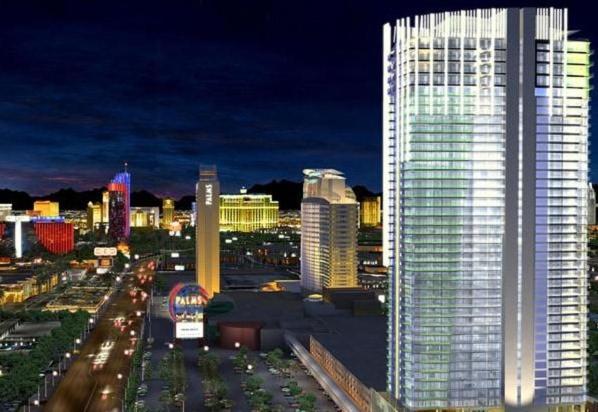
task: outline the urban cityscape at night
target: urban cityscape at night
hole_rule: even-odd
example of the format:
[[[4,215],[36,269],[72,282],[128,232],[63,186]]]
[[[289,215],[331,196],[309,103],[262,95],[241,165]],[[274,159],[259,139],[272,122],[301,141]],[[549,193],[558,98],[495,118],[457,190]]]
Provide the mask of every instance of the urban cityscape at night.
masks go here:
[[[594,12],[581,2],[441,1],[404,2],[227,0],[99,2],[25,0],[0,4],[0,134],[0,411],[15,412],[335,412],[598,412],[598,233],[597,210],[598,169],[591,160],[591,128],[595,38],[598,33]]]

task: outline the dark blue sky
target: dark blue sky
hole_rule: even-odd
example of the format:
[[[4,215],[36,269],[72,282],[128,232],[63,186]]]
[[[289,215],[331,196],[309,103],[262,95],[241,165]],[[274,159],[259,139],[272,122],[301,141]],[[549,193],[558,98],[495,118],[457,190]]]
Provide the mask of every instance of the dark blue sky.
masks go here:
[[[162,195],[192,194],[199,163],[217,164],[225,191],[280,178],[300,180],[303,167],[333,167],[345,172],[351,184],[362,184],[379,191],[381,176],[381,24],[399,17],[439,10],[510,5],[504,1],[352,1],[348,0],[292,1],[279,0],[113,1],[32,1],[0,2],[0,186],[42,194],[65,186],[80,189],[102,186],[128,160],[135,190],[144,188]],[[585,2],[533,2],[534,5],[570,6],[570,27],[579,29],[593,41],[596,35],[596,24]]]

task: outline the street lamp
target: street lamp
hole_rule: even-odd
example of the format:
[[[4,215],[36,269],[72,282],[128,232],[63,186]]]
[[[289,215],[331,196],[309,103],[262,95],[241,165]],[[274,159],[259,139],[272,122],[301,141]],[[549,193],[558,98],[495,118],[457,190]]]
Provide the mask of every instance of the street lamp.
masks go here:
[[[239,349],[241,345],[240,344],[239,342],[235,342],[234,346],[235,346],[236,349]]]
[[[172,350],[174,348],[174,344],[172,343],[168,343],[168,348]]]
[[[54,386],[55,382],[54,380],[55,378],[58,374],[59,373],[55,370],[53,370],[52,373],[52,386]]]
[[[130,336],[135,336],[135,331],[133,330],[130,331]]]
[[[206,344],[203,348],[204,351],[207,352],[209,351],[209,346],[207,345]]]
[[[249,364],[247,366],[247,370],[250,371],[253,369],[253,365]]]
[[[118,373],[117,375],[117,379],[122,380],[123,376],[121,373]]]

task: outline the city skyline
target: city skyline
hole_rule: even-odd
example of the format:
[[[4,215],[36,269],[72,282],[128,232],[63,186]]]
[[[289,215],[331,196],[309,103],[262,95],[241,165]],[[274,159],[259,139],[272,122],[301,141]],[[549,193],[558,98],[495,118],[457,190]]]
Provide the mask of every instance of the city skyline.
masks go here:
[[[308,3],[301,7],[257,1],[251,9],[233,1],[222,7],[210,0],[195,6],[183,5],[168,10],[161,23],[155,16],[160,15],[157,3],[118,5],[60,2],[34,8],[30,2],[2,6],[0,35],[9,46],[0,51],[0,58],[4,63],[0,92],[4,97],[0,125],[3,131],[5,157],[0,173],[3,177],[2,187],[43,195],[66,186],[79,190],[103,185],[108,174],[127,160],[136,176],[136,188],[155,189],[164,196],[176,196],[192,193],[198,163],[218,164],[224,192],[233,192],[241,186],[278,179],[300,181],[302,168],[332,167],[344,171],[353,182],[364,185],[377,192],[381,190],[379,82],[381,78],[380,62],[380,25],[392,18],[445,10],[446,2],[433,1],[415,5],[381,3],[364,7],[357,2],[317,5]],[[581,5],[569,5],[580,31],[592,41],[596,31]],[[475,4],[480,7],[503,6],[514,2],[496,1]],[[450,9],[467,8],[467,1],[451,2]],[[535,3],[563,6],[565,1]],[[303,34],[306,21],[311,30]]]

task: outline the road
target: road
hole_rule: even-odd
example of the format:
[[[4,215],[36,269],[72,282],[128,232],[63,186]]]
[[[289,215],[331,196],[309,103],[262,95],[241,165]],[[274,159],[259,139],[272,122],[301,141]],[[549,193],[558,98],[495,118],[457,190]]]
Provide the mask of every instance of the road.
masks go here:
[[[72,364],[58,387],[43,410],[50,412],[101,412],[121,410],[122,400],[131,362],[131,356],[125,352],[132,349],[141,330],[143,316],[137,316],[138,311],[145,312],[147,302],[140,297],[140,290],[133,299],[129,293],[131,289],[139,287],[147,293],[149,289],[148,282],[140,283],[139,276],[151,275],[146,262],[134,269],[134,276],[129,276],[124,287],[113,295],[112,300],[93,331],[81,349],[79,356]],[[124,318],[122,330],[114,325],[117,318]],[[122,374],[121,380],[118,374]],[[135,335],[131,336],[133,330]]]

